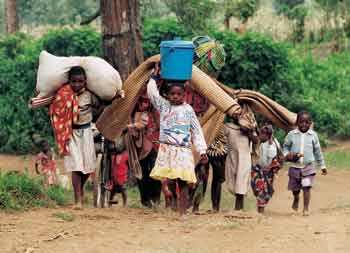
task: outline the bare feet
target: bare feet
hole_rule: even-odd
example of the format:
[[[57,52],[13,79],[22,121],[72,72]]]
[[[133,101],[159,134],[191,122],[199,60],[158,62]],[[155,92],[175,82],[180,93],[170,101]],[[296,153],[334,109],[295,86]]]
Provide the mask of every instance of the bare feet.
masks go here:
[[[297,212],[299,207],[299,199],[294,199],[292,206],[292,209]]]
[[[73,205],[72,209],[75,210],[82,210],[83,208],[83,207],[82,203],[78,203],[74,205]]]
[[[309,211],[307,210],[303,210],[303,216],[309,216]]]

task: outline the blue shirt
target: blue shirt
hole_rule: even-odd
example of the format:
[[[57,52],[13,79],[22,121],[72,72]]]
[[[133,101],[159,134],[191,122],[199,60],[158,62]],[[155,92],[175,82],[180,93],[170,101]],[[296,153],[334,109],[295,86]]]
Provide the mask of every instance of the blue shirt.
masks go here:
[[[298,162],[294,164],[297,167],[303,167],[316,161],[318,165],[321,169],[326,168],[323,154],[322,153],[321,148],[318,137],[316,132],[310,129],[306,133],[302,133],[298,128],[289,132],[285,139],[283,147],[283,154],[286,155],[290,152],[303,154],[303,157],[300,158]]]

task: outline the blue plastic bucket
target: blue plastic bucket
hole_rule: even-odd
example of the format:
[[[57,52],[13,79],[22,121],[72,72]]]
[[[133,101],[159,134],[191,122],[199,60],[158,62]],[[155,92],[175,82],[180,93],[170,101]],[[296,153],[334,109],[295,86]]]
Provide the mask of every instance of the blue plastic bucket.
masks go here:
[[[176,39],[172,41],[165,41],[161,42],[160,46],[161,64],[161,78],[168,80],[174,80],[181,81],[190,80],[192,77],[192,67],[194,52],[194,46],[192,41],[183,41],[178,38],[174,38]]]

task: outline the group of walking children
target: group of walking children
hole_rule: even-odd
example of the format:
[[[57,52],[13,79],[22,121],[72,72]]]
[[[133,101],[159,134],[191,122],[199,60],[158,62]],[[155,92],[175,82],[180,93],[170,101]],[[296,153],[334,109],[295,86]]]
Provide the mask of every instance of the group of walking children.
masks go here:
[[[293,194],[293,198],[292,209],[297,212],[299,208],[299,196],[301,191],[303,191],[303,216],[309,216],[309,205],[311,197],[311,189],[313,185],[317,171],[314,165],[315,161],[321,169],[322,175],[326,175],[327,171],[319,140],[316,132],[311,129],[312,123],[311,115],[307,111],[302,111],[297,114],[297,118],[296,122],[297,128],[289,132],[286,136],[282,151],[279,143],[273,136],[273,129],[271,125],[263,126],[260,130],[259,136],[261,143],[259,148],[260,152],[260,156],[251,173],[251,181],[253,192],[257,199],[257,206],[258,212],[263,213],[266,205],[271,198],[274,192],[273,184],[274,176],[281,167],[281,161],[285,161],[289,163],[288,177],[289,175],[288,188]]]
[[[233,120],[225,125],[218,137],[224,140],[224,147],[222,154],[217,156],[212,154],[211,149],[217,140],[211,146],[208,150],[201,127],[194,110],[189,104],[185,103],[185,82],[168,82],[163,84],[164,94],[160,95],[157,84],[159,80],[158,74],[159,70],[157,66],[147,85],[147,90],[138,104],[134,117],[134,123],[129,126],[130,133],[136,140],[136,146],[141,150],[138,154],[143,176],[138,180],[142,204],[149,207],[160,202],[161,182],[175,182],[178,201],[178,209],[180,216],[185,215],[188,204],[188,185],[196,183],[198,177],[195,172],[195,165],[192,149],[193,144],[200,155],[200,164],[208,164],[208,152],[213,170],[212,201],[214,211],[219,211],[222,181],[226,181],[230,192],[235,195],[235,210],[241,210],[244,206],[244,197],[248,192],[250,176],[253,192],[257,199],[257,206],[258,212],[262,212],[274,193],[273,183],[275,175],[280,168],[282,159],[290,163],[288,188],[293,194],[293,201],[292,208],[298,211],[300,191],[303,191],[304,199],[303,215],[308,215],[311,195],[311,188],[314,182],[316,170],[313,164],[315,160],[322,169],[322,174],[326,175],[327,171],[316,132],[311,129],[312,121],[310,114],[304,111],[297,114],[297,128],[288,133],[282,151],[278,142],[273,136],[273,129],[271,125],[266,125],[255,132],[256,126],[244,128],[239,120]],[[58,90],[50,107],[50,114],[55,133],[58,150],[64,157],[65,167],[72,172],[72,181],[76,208],[82,208],[84,195],[84,185],[90,174],[94,171],[96,159],[93,137],[91,127],[93,107],[98,107],[98,100],[86,87],[86,76],[84,70],[80,67],[73,67],[69,72],[69,81]],[[38,164],[42,164],[42,172],[45,176],[45,185],[54,184],[55,179],[53,154],[47,142],[42,142],[42,151],[37,158],[36,167],[38,172]],[[257,159],[252,159],[253,145],[257,147],[259,155]],[[125,183],[126,172],[121,177]],[[120,156],[114,163],[121,163]],[[123,196],[124,204],[126,204],[126,196]]]

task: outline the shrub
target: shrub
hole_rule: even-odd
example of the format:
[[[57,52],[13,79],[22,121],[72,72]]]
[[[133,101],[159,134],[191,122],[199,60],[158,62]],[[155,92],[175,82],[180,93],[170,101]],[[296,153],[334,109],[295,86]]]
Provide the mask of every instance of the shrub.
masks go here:
[[[61,205],[66,205],[70,199],[71,193],[65,190],[58,186],[46,189],[43,186],[42,182],[37,178],[33,178],[27,173],[11,172],[6,173],[0,173],[0,209],[9,210],[22,210],[26,209],[40,206]]]
[[[0,40],[0,127],[0,152],[9,152],[24,153],[33,152],[34,148],[31,136],[35,133],[52,140],[52,133],[47,109],[29,110],[27,106],[29,99],[35,95],[36,74],[38,66],[38,56],[41,50],[45,49],[51,53],[57,55],[65,56],[72,55],[101,55],[100,38],[100,34],[90,28],[72,29],[65,28],[51,31],[38,40],[36,40],[23,34],[19,34],[7,37]]]
[[[166,40],[172,40],[176,37],[180,37],[183,39],[191,39],[193,35],[189,32],[187,32],[184,26],[178,24],[175,19],[167,19],[163,20],[155,19],[150,20],[145,20],[143,27],[143,47],[145,59],[159,53],[159,48],[161,41]]]

